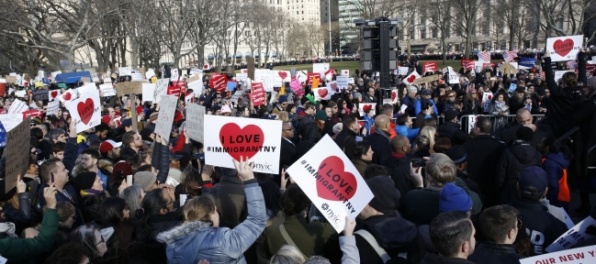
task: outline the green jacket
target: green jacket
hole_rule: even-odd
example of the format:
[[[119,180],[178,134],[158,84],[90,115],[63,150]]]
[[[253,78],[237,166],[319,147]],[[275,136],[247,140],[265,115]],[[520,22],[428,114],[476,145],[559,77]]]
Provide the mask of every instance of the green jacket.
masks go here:
[[[58,217],[56,209],[46,209],[42,223],[40,233],[34,238],[12,238],[8,237],[0,239],[0,255],[8,260],[8,263],[27,263],[29,262],[33,263],[36,256],[49,251],[53,248],[54,239],[58,228]]]
[[[290,216],[284,216],[281,214],[273,219],[273,223],[265,229],[269,254],[272,255],[276,253],[284,245],[289,244],[283,237],[279,228],[279,226],[283,223],[289,235],[301,252],[308,257],[315,255],[324,255],[325,246],[331,236],[337,234],[334,229],[330,224],[317,222],[313,223],[307,223],[305,219],[296,215]]]

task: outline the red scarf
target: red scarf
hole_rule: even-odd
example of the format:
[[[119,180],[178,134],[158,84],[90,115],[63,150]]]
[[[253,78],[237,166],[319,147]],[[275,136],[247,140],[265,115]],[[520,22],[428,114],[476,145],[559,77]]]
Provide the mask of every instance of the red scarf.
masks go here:
[[[394,159],[401,159],[406,157],[406,154],[402,153],[395,152],[391,152],[393,153],[391,154]]]

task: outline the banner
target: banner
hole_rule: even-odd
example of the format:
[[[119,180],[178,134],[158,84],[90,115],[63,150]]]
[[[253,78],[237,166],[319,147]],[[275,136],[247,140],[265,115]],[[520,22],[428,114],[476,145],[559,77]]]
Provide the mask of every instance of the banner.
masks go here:
[[[374,197],[366,182],[352,163],[329,135],[325,135],[314,147],[287,169],[287,172],[309,198],[311,202],[315,205],[339,234],[344,229],[346,216],[354,220],[362,210]]]
[[[162,95],[161,98],[160,107],[157,121],[154,132],[162,137],[162,139],[169,143],[173,122],[178,100],[177,96],[167,95]]]
[[[579,52],[583,46],[584,35],[577,35],[575,36],[555,37],[547,39],[546,52],[550,53],[551,61],[553,62],[575,60]]]
[[[191,117],[186,119],[186,127],[189,137],[194,140],[203,143],[204,141],[204,117],[206,112],[205,107],[197,104],[188,104],[186,107],[186,116]]]
[[[592,229],[596,227],[596,220],[590,216],[589,216],[563,234],[558,238],[550,245],[546,248],[546,252],[555,252],[564,250],[569,249],[575,246],[579,243],[588,240],[596,238],[594,233],[587,232],[588,227]]]
[[[436,62],[427,62],[423,64],[424,71],[423,71],[424,73],[431,72],[435,73],[434,72],[438,71],[438,63]]]
[[[532,68],[536,66],[536,59],[533,57],[519,57],[518,60],[518,64],[521,66],[529,68]]]
[[[596,246],[592,245],[593,246],[588,246],[579,248],[561,251],[553,253],[547,254],[521,259],[520,260],[520,264],[541,264],[545,263],[552,264],[558,263],[573,264],[579,264],[596,263]]]
[[[205,150],[205,163],[210,165],[231,168],[235,168],[232,160],[238,160],[242,157],[249,160],[254,172],[273,174],[279,174],[279,163],[281,139],[282,122],[278,120],[255,119],[219,116],[207,115],[204,120],[209,126],[204,128]]]
[[[16,181],[18,175],[24,176],[29,166],[30,152],[30,137],[31,119],[27,118],[11,130],[7,132],[6,139],[6,147],[4,155],[6,159],[5,164],[5,192],[7,193],[15,187],[17,183]]]
[[[98,90],[96,88],[95,84],[91,83],[76,89],[78,96],[72,100],[66,101],[65,106],[69,111],[76,125],[77,134],[81,132],[94,127],[101,123],[101,103]]]
[[[265,104],[266,98],[267,96],[264,88],[262,83],[260,82],[252,82],[251,85],[251,89],[250,98],[253,105],[255,107]]]

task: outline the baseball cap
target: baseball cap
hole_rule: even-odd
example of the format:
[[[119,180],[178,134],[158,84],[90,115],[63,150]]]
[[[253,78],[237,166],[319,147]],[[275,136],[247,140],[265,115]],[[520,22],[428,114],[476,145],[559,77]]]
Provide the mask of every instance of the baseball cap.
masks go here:
[[[117,142],[108,139],[108,140],[105,141],[101,143],[99,148],[101,153],[106,153],[109,151],[122,146],[122,142]]]
[[[525,168],[522,172],[518,182],[520,190],[522,193],[526,191],[531,191],[535,190],[537,192],[543,193],[548,186],[548,178],[546,173],[541,167],[535,166],[531,166]]]

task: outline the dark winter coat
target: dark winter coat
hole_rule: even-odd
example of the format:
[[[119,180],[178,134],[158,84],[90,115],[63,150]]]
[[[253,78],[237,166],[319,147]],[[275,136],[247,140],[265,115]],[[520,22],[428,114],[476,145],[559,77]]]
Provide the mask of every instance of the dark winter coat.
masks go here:
[[[484,198],[485,207],[495,205],[499,202],[499,195],[494,186],[497,175],[498,162],[506,145],[502,142],[499,141],[488,135],[480,135],[467,142],[463,145],[466,152],[468,165],[467,167],[468,177],[472,180],[477,183]]]
[[[501,200],[502,203],[507,203],[517,196],[517,191],[516,186],[519,179],[524,168],[532,166],[541,166],[541,153],[534,147],[528,143],[523,141],[515,141],[513,145],[505,149],[499,161],[497,171],[497,178],[496,187],[500,190]]]
[[[497,244],[485,242],[478,242],[472,255],[468,257],[469,260],[477,263],[492,264],[514,264],[519,263],[519,259],[524,258],[517,251],[517,250],[513,245],[507,244]]]

